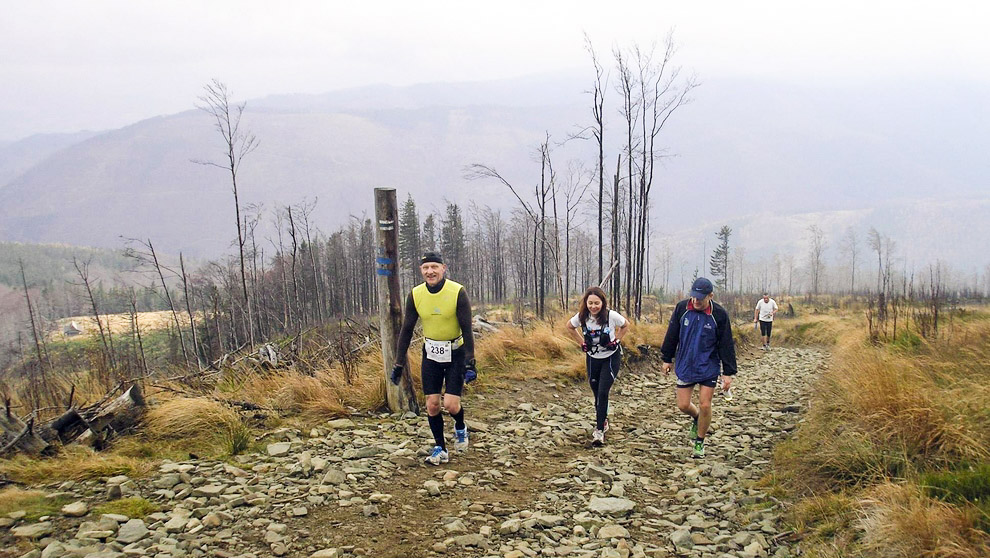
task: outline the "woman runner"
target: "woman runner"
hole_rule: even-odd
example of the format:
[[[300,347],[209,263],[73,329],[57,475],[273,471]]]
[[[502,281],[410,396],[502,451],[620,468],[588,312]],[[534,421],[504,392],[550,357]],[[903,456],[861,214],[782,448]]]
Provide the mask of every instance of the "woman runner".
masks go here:
[[[620,342],[629,328],[629,321],[616,311],[607,309],[606,295],[601,288],[592,286],[583,294],[578,313],[565,324],[573,333],[581,348],[587,354],[586,363],[589,382],[595,399],[596,425],[592,435],[592,445],[601,447],[604,443],[604,434],[609,428],[607,419],[609,391],[618,375],[621,359]]]

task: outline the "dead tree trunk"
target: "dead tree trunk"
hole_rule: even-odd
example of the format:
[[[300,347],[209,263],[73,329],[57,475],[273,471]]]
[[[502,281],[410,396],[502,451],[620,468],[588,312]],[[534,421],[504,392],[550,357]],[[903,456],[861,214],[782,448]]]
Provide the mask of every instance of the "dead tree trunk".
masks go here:
[[[88,416],[88,429],[76,438],[76,442],[100,447],[107,438],[117,433],[127,432],[135,427],[146,408],[146,404],[139,386],[135,383],[121,395],[104,406],[82,415]]]
[[[185,345],[181,327],[174,304],[170,294],[163,274],[162,267],[159,262],[157,255],[152,243],[151,239],[148,239],[147,244],[153,263],[161,281],[166,300],[168,304],[178,333],[180,345],[183,357],[185,363],[189,363],[188,353]]]
[[[184,258],[180,251],[180,268],[186,308],[190,325],[193,350],[196,356],[198,368],[202,371],[204,363],[202,359],[196,332],[196,327],[193,313],[191,309],[191,300],[189,294],[187,275],[184,266]]]
[[[398,216],[395,190],[390,188],[376,188],[375,193],[378,246],[377,270],[379,302],[379,311],[386,392],[388,406],[394,411],[412,411],[418,414],[419,410],[406,357],[395,355],[399,330],[401,326],[402,312],[398,270],[398,238],[396,226]],[[399,387],[387,380],[392,364],[399,362],[405,365]]]
[[[30,318],[30,323],[38,359],[39,369],[44,375],[45,365],[42,354],[41,345],[38,334],[38,329],[35,322],[33,306],[30,297],[25,274],[23,260],[18,260],[26,300]],[[51,364],[49,363],[49,369],[51,369]]]
[[[97,303],[92,291],[88,276],[88,262],[80,266],[77,259],[73,257],[73,264],[80,278],[87,293],[93,313],[94,318],[97,324],[104,349],[104,353],[107,364],[112,372],[116,370],[115,360],[110,342],[107,341],[110,334],[110,326],[108,322],[106,331],[104,330],[101,318],[98,310]]]

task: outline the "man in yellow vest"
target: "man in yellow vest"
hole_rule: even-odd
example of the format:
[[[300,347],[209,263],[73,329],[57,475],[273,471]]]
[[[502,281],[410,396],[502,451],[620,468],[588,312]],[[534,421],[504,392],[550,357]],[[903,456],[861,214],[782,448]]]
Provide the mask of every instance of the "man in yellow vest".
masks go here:
[[[396,359],[391,375],[392,382],[398,384],[402,374],[404,358],[408,351],[416,321],[422,319],[424,338],[422,365],[422,381],[430,428],[435,440],[435,446],[425,462],[438,465],[449,461],[444,435],[444,423],[441,406],[441,390],[445,389],[442,405],[455,420],[455,449],[462,451],[468,448],[468,434],[461,402],[461,394],[464,383],[473,381],[477,376],[475,364],[471,306],[463,286],[445,277],[447,268],[438,253],[430,251],[422,256],[420,269],[425,282],[413,288],[406,300],[403,323],[398,337]]]

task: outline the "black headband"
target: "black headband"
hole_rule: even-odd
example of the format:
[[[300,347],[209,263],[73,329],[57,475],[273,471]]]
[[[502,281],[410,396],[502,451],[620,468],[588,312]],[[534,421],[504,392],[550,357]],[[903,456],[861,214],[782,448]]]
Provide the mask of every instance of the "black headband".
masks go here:
[[[425,253],[422,257],[421,264],[432,262],[443,264],[443,261],[439,253],[430,251]]]

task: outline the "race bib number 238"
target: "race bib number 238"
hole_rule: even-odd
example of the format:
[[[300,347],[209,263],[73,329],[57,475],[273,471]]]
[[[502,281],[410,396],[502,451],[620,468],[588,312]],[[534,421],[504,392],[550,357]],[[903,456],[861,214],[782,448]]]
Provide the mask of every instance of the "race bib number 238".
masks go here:
[[[435,362],[442,363],[451,363],[451,341],[439,341],[427,339],[425,341],[425,349],[427,358]]]

